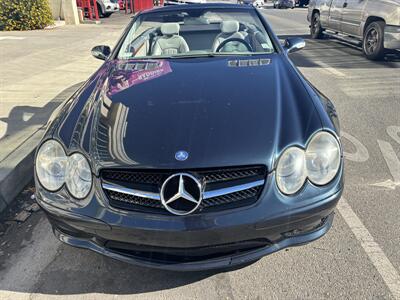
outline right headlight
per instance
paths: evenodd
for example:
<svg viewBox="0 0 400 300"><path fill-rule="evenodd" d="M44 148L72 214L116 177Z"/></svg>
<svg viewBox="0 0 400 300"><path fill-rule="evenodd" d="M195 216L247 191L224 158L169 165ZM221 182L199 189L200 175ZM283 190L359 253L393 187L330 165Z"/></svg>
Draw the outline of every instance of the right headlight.
<svg viewBox="0 0 400 300"><path fill-rule="evenodd" d="M276 171L276 178L277 184L280 190L285 194L293 194L297 192L303 185L306 179L305 160L305 155L304 150L296 147L291 147L284 151L279 160Z"/></svg>
<svg viewBox="0 0 400 300"><path fill-rule="evenodd" d="M341 151L339 143L337 139L333 134L323 131L314 135L308 144L305 150L298 147L290 147L283 152L278 161L276 172L276 179L277 185L280 191L285 194L289 195L296 194L304 184L307 178L313 183L317 185L325 185L332 181L338 172L340 167L341 159Z"/></svg>
<svg viewBox="0 0 400 300"><path fill-rule="evenodd" d="M68 160L68 164L66 170L66 177L65 179L66 185L69 191L75 198L80 199L85 198L89 194L92 184L92 176L90 166L87 160L81 153L75 153L70 156Z"/></svg>
<svg viewBox="0 0 400 300"><path fill-rule="evenodd" d="M42 186L46 189L50 191L55 191L61 188L64 183L65 179L65 172L67 164L68 159L63 148L60 143L54 140L49 140L42 144L38 151L36 159L36 171L37 177Z"/></svg>
<svg viewBox="0 0 400 300"><path fill-rule="evenodd" d="M341 152L339 143L335 136L327 132L322 131L318 133L312 138L307 147L306 154L306 159L307 175L310 181L317 185L324 185L330 183L336 175L339 169L341 161Z"/></svg>

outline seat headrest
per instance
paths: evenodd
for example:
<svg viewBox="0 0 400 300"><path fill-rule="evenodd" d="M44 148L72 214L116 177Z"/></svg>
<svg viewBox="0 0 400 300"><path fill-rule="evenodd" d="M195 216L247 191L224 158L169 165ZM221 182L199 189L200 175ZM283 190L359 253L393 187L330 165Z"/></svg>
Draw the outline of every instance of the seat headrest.
<svg viewBox="0 0 400 300"><path fill-rule="evenodd" d="M164 35L174 35L179 34L180 26L178 23L166 23L161 25L161 33Z"/></svg>
<svg viewBox="0 0 400 300"><path fill-rule="evenodd" d="M225 20L227 21L222 21L220 24L221 31L224 33L234 33L239 31L239 22L234 20Z"/></svg>

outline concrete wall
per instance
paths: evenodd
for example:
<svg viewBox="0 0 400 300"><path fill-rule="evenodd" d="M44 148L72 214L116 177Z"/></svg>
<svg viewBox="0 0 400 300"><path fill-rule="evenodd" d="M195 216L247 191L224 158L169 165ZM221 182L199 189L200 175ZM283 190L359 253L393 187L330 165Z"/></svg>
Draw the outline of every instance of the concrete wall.
<svg viewBox="0 0 400 300"><path fill-rule="evenodd" d="M65 23L69 25L75 25L79 24L78 10L77 9L76 0L49 0L50 8L51 6L52 15L54 20L65 20Z"/></svg>
<svg viewBox="0 0 400 300"><path fill-rule="evenodd" d="M61 0L49 0L50 8L51 6L52 15L54 20L64 20L64 14L63 1Z"/></svg>
<svg viewBox="0 0 400 300"><path fill-rule="evenodd" d="M77 0L62 0L62 6L64 11L64 15L65 23L68 25L77 25L80 23L79 19L77 6L76 1Z"/></svg>

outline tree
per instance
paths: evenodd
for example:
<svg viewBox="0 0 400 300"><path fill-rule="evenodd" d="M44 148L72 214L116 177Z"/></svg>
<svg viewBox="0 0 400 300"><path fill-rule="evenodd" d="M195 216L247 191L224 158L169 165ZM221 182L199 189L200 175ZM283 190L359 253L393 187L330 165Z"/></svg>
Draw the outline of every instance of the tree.
<svg viewBox="0 0 400 300"><path fill-rule="evenodd" d="M42 29L47 26L53 24L52 16L48 0L0 0L0 30L25 30Z"/></svg>

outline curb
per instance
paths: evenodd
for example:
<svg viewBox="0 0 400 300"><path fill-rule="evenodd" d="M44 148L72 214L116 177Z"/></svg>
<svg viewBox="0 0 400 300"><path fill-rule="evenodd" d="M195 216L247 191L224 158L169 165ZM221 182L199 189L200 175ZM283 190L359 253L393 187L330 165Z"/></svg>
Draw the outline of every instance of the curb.
<svg viewBox="0 0 400 300"><path fill-rule="evenodd" d="M45 113L37 117L41 120L43 125L31 133L25 140L0 162L0 213L4 211L14 200L19 193L25 188L27 184L33 180L34 174L34 157L36 149L44 134L46 129L48 120L53 112L64 102L71 97L76 90L82 85L82 82L78 82L62 91L44 106Z"/></svg>
<svg viewBox="0 0 400 300"><path fill-rule="evenodd" d="M8 206L33 178L34 155L36 150L36 148L44 133L44 127L35 132L4 160L0 164L0 213L5 210Z"/></svg>

